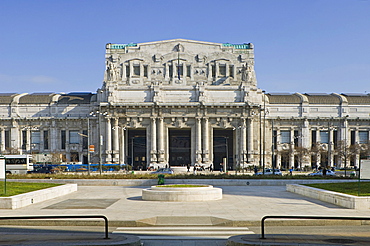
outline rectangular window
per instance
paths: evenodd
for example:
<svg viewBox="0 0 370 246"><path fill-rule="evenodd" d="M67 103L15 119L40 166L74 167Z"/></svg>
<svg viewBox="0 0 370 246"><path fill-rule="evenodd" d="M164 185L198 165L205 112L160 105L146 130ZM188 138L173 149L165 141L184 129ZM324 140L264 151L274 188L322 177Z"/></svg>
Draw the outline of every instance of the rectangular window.
<svg viewBox="0 0 370 246"><path fill-rule="evenodd" d="M334 131L333 132L333 138L334 148L337 148L338 142L338 131L336 130Z"/></svg>
<svg viewBox="0 0 370 246"><path fill-rule="evenodd" d="M180 77L180 79L183 75L183 65L181 64L179 65L177 65L176 68L177 69L176 72L176 77Z"/></svg>
<svg viewBox="0 0 370 246"><path fill-rule="evenodd" d="M134 69L133 74L135 76L140 76L140 65L133 65L133 71Z"/></svg>
<svg viewBox="0 0 370 246"><path fill-rule="evenodd" d="M83 130L83 142L82 140L83 145L83 149L87 149L88 147L88 139L89 135L88 137L88 132L87 130Z"/></svg>
<svg viewBox="0 0 370 246"><path fill-rule="evenodd" d="M22 149L25 150L26 149L27 141L27 131L22 131Z"/></svg>
<svg viewBox="0 0 370 246"><path fill-rule="evenodd" d="M126 68L125 67L126 71L126 77L129 78L130 76L130 66L125 66Z"/></svg>
<svg viewBox="0 0 370 246"><path fill-rule="evenodd" d="M229 67L229 77L234 77L234 67L235 66L231 65Z"/></svg>
<svg viewBox="0 0 370 246"><path fill-rule="evenodd" d="M222 77L226 77L226 64L219 64L219 75Z"/></svg>
<svg viewBox="0 0 370 246"><path fill-rule="evenodd" d="M350 134L350 141L351 145L355 145L356 143L356 132L355 131L351 131Z"/></svg>
<svg viewBox="0 0 370 246"><path fill-rule="evenodd" d="M369 139L369 132L367 131L359 131L359 144L367 144Z"/></svg>
<svg viewBox="0 0 370 246"><path fill-rule="evenodd" d="M73 131L69 131L69 143L72 144L79 144L80 136L78 133L80 132L76 130L71 130Z"/></svg>
<svg viewBox="0 0 370 246"><path fill-rule="evenodd" d="M288 130L284 130L280 132L280 143L284 144L285 143L290 143L291 138L290 134L291 136L291 132Z"/></svg>
<svg viewBox="0 0 370 246"><path fill-rule="evenodd" d="M314 147L315 146L317 141L316 130L312 130L311 133L311 147Z"/></svg>
<svg viewBox="0 0 370 246"><path fill-rule="evenodd" d="M61 130L61 149L66 149L66 132L65 130Z"/></svg>
<svg viewBox="0 0 370 246"><path fill-rule="evenodd" d="M5 132L5 148L10 148L10 132L11 131L7 130Z"/></svg>
<svg viewBox="0 0 370 246"><path fill-rule="evenodd" d="M191 77L191 66L189 65L187 65L187 77Z"/></svg>
<svg viewBox="0 0 370 246"><path fill-rule="evenodd" d="M297 147L298 147L299 142L299 138L300 138L298 130L294 130L294 146Z"/></svg>
<svg viewBox="0 0 370 246"><path fill-rule="evenodd" d="M328 144L329 142L329 132L327 131L320 131L320 142L323 143Z"/></svg>
<svg viewBox="0 0 370 246"><path fill-rule="evenodd" d="M31 144L40 144L40 131L31 131Z"/></svg>
<svg viewBox="0 0 370 246"><path fill-rule="evenodd" d="M212 65L211 67L212 73L212 77L215 77L216 76L216 72L215 65Z"/></svg>
<svg viewBox="0 0 370 246"><path fill-rule="evenodd" d="M272 141L273 145L273 149L276 150L277 148L277 132L275 129L273 132L273 141L272 139L273 143Z"/></svg>
<svg viewBox="0 0 370 246"><path fill-rule="evenodd" d="M169 77L171 77L172 79L173 75L173 66L171 65L168 66L169 69L168 74L169 72Z"/></svg>
<svg viewBox="0 0 370 246"><path fill-rule="evenodd" d="M49 149L49 131L44 131L43 140L44 148L45 150Z"/></svg>
<svg viewBox="0 0 370 246"><path fill-rule="evenodd" d="M148 67L146 64L144 67L144 77L146 77L147 79L148 75Z"/></svg>

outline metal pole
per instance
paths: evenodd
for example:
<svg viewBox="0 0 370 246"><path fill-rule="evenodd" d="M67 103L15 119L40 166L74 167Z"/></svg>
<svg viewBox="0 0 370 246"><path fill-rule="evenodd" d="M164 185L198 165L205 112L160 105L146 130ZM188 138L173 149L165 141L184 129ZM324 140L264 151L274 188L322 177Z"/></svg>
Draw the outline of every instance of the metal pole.
<svg viewBox="0 0 370 246"><path fill-rule="evenodd" d="M101 176L102 173L102 152L103 138L101 134L101 105L99 105L99 112L98 116L99 126L99 172Z"/></svg>
<svg viewBox="0 0 370 246"><path fill-rule="evenodd" d="M262 151L263 157L263 162L262 160L263 168L263 175L265 172L265 139L266 141L265 137L266 123L266 116L265 99L265 91L261 91L263 92L263 103L264 107L263 110L264 114L263 123L263 153Z"/></svg>
<svg viewBox="0 0 370 246"><path fill-rule="evenodd" d="M272 131L271 130L272 136L271 152L271 161L273 170L273 174L275 174L275 168L274 153L274 141L275 137L278 137L274 135L274 122L272 119L271 123L271 127Z"/></svg>
<svg viewBox="0 0 370 246"><path fill-rule="evenodd" d="M133 147L134 149L134 137L132 137L131 140L131 166L133 170L134 162L134 158L133 154L134 152Z"/></svg>
<svg viewBox="0 0 370 246"><path fill-rule="evenodd" d="M88 147L87 145L88 149L87 147L88 151L87 155L88 161L88 175L92 174L90 172L90 136L89 117L87 119L87 139L88 145L87 143Z"/></svg>
<svg viewBox="0 0 370 246"><path fill-rule="evenodd" d="M261 104L259 108L260 109L259 116L259 144L260 153L259 154L259 166L262 167L262 113ZM263 170L263 176L264 174L264 168Z"/></svg>

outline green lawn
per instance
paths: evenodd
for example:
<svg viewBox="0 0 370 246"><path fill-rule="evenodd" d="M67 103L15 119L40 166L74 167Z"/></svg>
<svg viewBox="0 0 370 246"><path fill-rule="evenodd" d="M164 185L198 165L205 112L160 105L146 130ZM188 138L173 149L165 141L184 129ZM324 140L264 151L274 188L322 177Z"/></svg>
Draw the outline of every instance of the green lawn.
<svg viewBox="0 0 370 246"><path fill-rule="evenodd" d="M306 186L323 189L347 194L357 196L358 194L361 196L370 196L370 182L360 182L360 184L357 182L352 182L350 183L333 183L313 184L307 184Z"/></svg>
<svg viewBox="0 0 370 246"><path fill-rule="evenodd" d="M0 180L0 197L7 197L16 195L33 191L52 187L58 186L61 184L41 183L32 183L12 182L7 182L6 185L6 194L4 194L4 182Z"/></svg>

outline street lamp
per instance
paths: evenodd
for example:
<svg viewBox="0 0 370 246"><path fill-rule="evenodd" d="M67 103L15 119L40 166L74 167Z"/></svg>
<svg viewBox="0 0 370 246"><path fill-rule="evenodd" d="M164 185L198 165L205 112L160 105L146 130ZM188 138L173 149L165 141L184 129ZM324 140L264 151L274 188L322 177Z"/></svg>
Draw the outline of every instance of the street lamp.
<svg viewBox="0 0 370 246"><path fill-rule="evenodd" d="M263 95L263 110L264 114L263 123L263 158L262 162L263 166L263 174L265 174L265 139L266 141L265 137L266 123L266 113L265 96L265 92L264 90L262 91Z"/></svg>
<svg viewBox="0 0 370 246"><path fill-rule="evenodd" d="M99 110L95 111L90 113L91 116L98 116L98 124L99 142L99 170L100 176L102 173L102 153L103 137L101 133L101 116L109 116L108 113L109 112L101 112L101 105L99 105Z"/></svg>

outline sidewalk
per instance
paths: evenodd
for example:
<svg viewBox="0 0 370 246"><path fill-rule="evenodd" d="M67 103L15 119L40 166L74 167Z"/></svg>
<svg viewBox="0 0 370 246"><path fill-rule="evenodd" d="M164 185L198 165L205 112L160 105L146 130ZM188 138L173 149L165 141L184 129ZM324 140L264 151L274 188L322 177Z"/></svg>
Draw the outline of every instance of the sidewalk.
<svg viewBox="0 0 370 246"><path fill-rule="evenodd" d="M195 202L173 202L145 201L141 200L141 192L144 187L98 186L79 186L78 191L65 196L56 198L15 210L0 210L0 216L63 215L104 215L109 218L110 227L133 226L259 226L261 218L266 215L288 215L357 216L370 217L370 211L360 211L343 208L313 199L294 194L286 191L284 186L223 186L223 199L217 201ZM326 224L331 225L347 223L351 225L360 225L358 221L334 221L330 222L316 221L308 221L306 225L321 225ZM303 225L302 221L288 220L286 221L274 221L269 225ZM84 221L77 223L73 222L74 225L91 225L93 221ZM42 221L38 224L47 225L58 225L51 221ZM60 223L60 225L67 224L71 225L70 221ZM16 223L25 223L21 221Z"/></svg>

